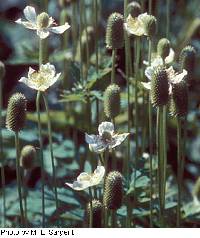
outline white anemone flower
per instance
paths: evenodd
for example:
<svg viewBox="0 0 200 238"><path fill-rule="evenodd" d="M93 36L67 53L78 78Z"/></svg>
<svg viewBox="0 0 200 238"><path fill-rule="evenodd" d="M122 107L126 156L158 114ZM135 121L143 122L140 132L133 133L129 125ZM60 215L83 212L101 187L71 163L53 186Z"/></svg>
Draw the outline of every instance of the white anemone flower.
<svg viewBox="0 0 200 238"><path fill-rule="evenodd" d="M56 74L56 71L54 65L52 65L49 63L45 64L42 64L40 67L39 71L37 71L29 67L28 75L27 79L26 77L22 77L19 81L19 82L23 82L25 84L29 87L38 91L45 91L57 81L61 74L61 73Z"/></svg>
<svg viewBox="0 0 200 238"><path fill-rule="evenodd" d="M97 167L94 172L95 173L89 174L85 172L81 173L77 178L77 180L72 183L64 183L73 189L79 191L84 190L90 187L99 185L102 181L105 173L105 169L104 166L97 166Z"/></svg>
<svg viewBox="0 0 200 238"><path fill-rule="evenodd" d="M113 123L105 121L100 124L98 128L99 135L88 135L86 132L85 136L85 139L87 143L88 143L90 148L93 152L100 153L104 152L107 149L111 150L122 143L126 138L129 134L130 133L116 134L114 132L114 127Z"/></svg>
<svg viewBox="0 0 200 238"><path fill-rule="evenodd" d="M142 13L144 14L141 14L137 17L133 18L130 13L129 16L127 18L125 24L124 22L124 26L127 32L130 34L138 36L148 35L146 31L145 24L145 20L148 16L148 14L146 13Z"/></svg>
<svg viewBox="0 0 200 238"><path fill-rule="evenodd" d="M15 22L24 26L29 29L34 30L36 31L38 36L42 39L44 39L48 37L51 31L52 32L57 34L61 34L64 33L68 28L69 30L70 26L67 22L63 25L57 27L53 18L48 16L48 14L44 12L38 15L36 15L36 12L34 7L30 6L26 6L26 7L23 12L27 21L23 21L21 18L15 21Z"/></svg>
<svg viewBox="0 0 200 238"><path fill-rule="evenodd" d="M187 72L184 68L182 72L183 73L179 73L175 72L174 68L172 66L166 69L168 77L169 83L169 94L171 94L172 90L172 84L175 84L181 82L183 79L184 81L185 75L186 77L188 73ZM150 82L156 69L159 66L149 66L151 67L147 67L145 71L145 74L150 81L148 82L142 82L143 87L149 90L151 90L151 82Z"/></svg>

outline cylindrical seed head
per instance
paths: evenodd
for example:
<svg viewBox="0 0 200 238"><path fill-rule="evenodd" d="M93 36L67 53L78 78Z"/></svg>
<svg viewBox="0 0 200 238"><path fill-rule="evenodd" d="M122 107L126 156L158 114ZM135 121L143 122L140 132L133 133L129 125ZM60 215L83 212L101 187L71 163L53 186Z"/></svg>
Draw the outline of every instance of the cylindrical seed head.
<svg viewBox="0 0 200 238"><path fill-rule="evenodd" d="M23 147L21 151L20 164L20 166L27 170L29 170L33 168L34 166L34 164L36 160L36 150L34 146L30 145L27 145Z"/></svg>
<svg viewBox="0 0 200 238"><path fill-rule="evenodd" d="M43 12L37 16L37 24L39 28L44 28L48 27L49 23L49 15L45 12Z"/></svg>
<svg viewBox="0 0 200 238"><path fill-rule="evenodd" d="M183 79L182 81L178 83L172 84L172 92L170 102L170 114L175 117L183 117L187 115L188 109L188 87L185 81Z"/></svg>
<svg viewBox="0 0 200 238"><path fill-rule="evenodd" d="M120 87L118 85L114 84L108 86L106 90L105 89L104 98L104 111L107 117L113 119L111 118L115 118L120 112Z"/></svg>
<svg viewBox="0 0 200 238"><path fill-rule="evenodd" d="M6 120L6 127L10 130L16 132L18 132L23 129L24 125L25 125L26 115L26 106L27 102L25 97L23 94L19 93L16 93L10 97L8 104Z"/></svg>
<svg viewBox="0 0 200 238"><path fill-rule="evenodd" d="M155 71L152 78L151 83L151 99L153 106L157 107L166 105L168 103L169 95L169 89L168 76L165 68L163 67L158 67Z"/></svg>
<svg viewBox="0 0 200 238"><path fill-rule="evenodd" d="M127 9L128 14L132 14L130 15L134 18L141 14L141 6L138 2L134 1L132 1L132 2L128 4Z"/></svg>
<svg viewBox="0 0 200 238"><path fill-rule="evenodd" d="M5 66L3 62L1 60L0 63L0 80L4 78L5 74Z"/></svg>
<svg viewBox="0 0 200 238"><path fill-rule="evenodd" d="M148 15L145 17L144 26L145 24L145 28L147 35L148 36L152 38L156 33L157 31L157 22L156 18L152 15Z"/></svg>
<svg viewBox="0 0 200 238"><path fill-rule="evenodd" d="M93 217L92 222L93 220L92 225L92 227L95 228L101 228L102 226L103 210L103 205L99 200L93 199L92 202L92 219ZM87 208L87 221L89 225L90 213L90 203L88 203Z"/></svg>
<svg viewBox="0 0 200 238"><path fill-rule="evenodd" d="M123 184L122 182L123 178L120 172L116 171L111 171L107 176L105 180L105 185L103 197L103 201L104 205L106 208L111 210L115 210L119 209L122 205L123 193Z"/></svg>
<svg viewBox="0 0 200 238"><path fill-rule="evenodd" d="M160 55L162 59L164 59L169 55L170 49L170 41L168 39L164 38L163 38L161 39L160 39L157 45L157 51L158 55Z"/></svg>
<svg viewBox="0 0 200 238"><path fill-rule="evenodd" d="M106 44L107 48L114 49L119 49L124 47L124 30L123 26L124 22L123 17L121 14L117 13L112 13L109 17L107 22L106 35Z"/></svg>

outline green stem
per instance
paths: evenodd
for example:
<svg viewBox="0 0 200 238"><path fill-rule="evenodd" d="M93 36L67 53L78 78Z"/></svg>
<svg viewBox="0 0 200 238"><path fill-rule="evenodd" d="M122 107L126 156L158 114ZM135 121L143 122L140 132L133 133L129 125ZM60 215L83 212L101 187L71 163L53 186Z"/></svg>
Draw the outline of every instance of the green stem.
<svg viewBox="0 0 200 238"><path fill-rule="evenodd" d="M98 76L99 66L98 51L98 4L97 0L92 1L94 2L94 21L95 37L95 48L96 62L95 60L96 72Z"/></svg>
<svg viewBox="0 0 200 238"><path fill-rule="evenodd" d="M112 227L113 228L117 227L116 226L116 210L111 210L111 219L112 223L111 221Z"/></svg>
<svg viewBox="0 0 200 238"><path fill-rule="evenodd" d="M23 186L23 192L24 196L23 194L24 198L24 211L25 223L27 227L27 220L28 222L27 217L27 188L25 180L26 175L26 171L27 170L23 169L23 174L22 172L23 176L22 182Z"/></svg>
<svg viewBox="0 0 200 238"><path fill-rule="evenodd" d="M116 79L115 81L115 69L116 55L116 49L113 49L112 52L112 67L111 80L111 84L115 83Z"/></svg>
<svg viewBox="0 0 200 238"><path fill-rule="evenodd" d="M82 14L82 5L83 1L80 1L79 4L79 15L80 23L79 32L79 36L80 52L80 63L81 75L81 79L83 83L84 80L83 66L83 62L82 49L82 35L83 29Z"/></svg>
<svg viewBox="0 0 200 238"><path fill-rule="evenodd" d="M177 213L177 227L180 227L181 223L181 119L179 118L177 118L177 170L178 186L178 196Z"/></svg>
<svg viewBox="0 0 200 238"><path fill-rule="evenodd" d="M163 161L164 159L163 164L164 162L163 167L163 205L165 209L165 197L166 181L166 175L167 159L167 131L166 127L167 121L167 106L163 106Z"/></svg>
<svg viewBox="0 0 200 238"><path fill-rule="evenodd" d="M149 4L148 2L149 8L149 14L152 14L152 0L149 0Z"/></svg>
<svg viewBox="0 0 200 238"><path fill-rule="evenodd" d="M4 163L2 163L1 166L1 173L2 189L2 208L3 210L2 215L3 213L2 220L2 227L5 227L6 225L6 205L5 190L5 176Z"/></svg>
<svg viewBox="0 0 200 238"><path fill-rule="evenodd" d="M93 214L92 199L92 191L90 187L89 188L89 192L90 206L90 216L89 220L90 218L89 223L89 227L92 228L93 226Z"/></svg>
<svg viewBox="0 0 200 238"><path fill-rule="evenodd" d="M15 132L15 139L16 155L16 170L17 180L18 192L20 208L21 219L21 223L24 228L25 223L24 220L24 213L22 201L23 201L22 198L22 192L21 190L22 186L20 170L20 154L19 143L19 139L18 132Z"/></svg>
<svg viewBox="0 0 200 238"><path fill-rule="evenodd" d="M52 133L51 122L49 108L47 98L45 93L42 94L45 106L45 107L47 114L48 129L48 133L50 149L51 159L53 174L53 182L55 197L56 211L58 211L58 201L57 188L56 171L54 159L53 146L52 137Z"/></svg>
<svg viewBox="0 0 200 238"><path fill-rule="evenodd" d="M148 114L149 120L149 150L150 168L150 227L154 226L153 225L153 129L152 116L152 112L151 97L149 93L149 100L148 104L149 110L148 109L149 116ZM152 43L151 38L149 38L148 43L149 43L148 50L148 58L149 66L151 65L151 61Z"/></svg>
<svg viewBox="0 0 200 238"><path fill-rule="evenodd" d="M36 106L38 121L39 140L40 148L40 156L41 172L42 189L42 226L44 229L45 225L45 205L44 188L44 168L43 153L43 149L42 132L41 122L40 113L40 101L41 93L39 90L37 93L36 104Z"/></svg>
<svg viewBox="0 0 200 238"><path fill-rule="evenodd" d="M170 0L167 0L167 6L166 13L167 11L166 16L166 37L168 40L169 36L170 24Z"/></svg>
<svg viewBox="0 0 200 238"><path fill-rule="evenodd" d="M73 47L73 61L75 60L75 56L77 43L77 1L72 1L72 20L71 18L72 24L72 31Z"/></svg>

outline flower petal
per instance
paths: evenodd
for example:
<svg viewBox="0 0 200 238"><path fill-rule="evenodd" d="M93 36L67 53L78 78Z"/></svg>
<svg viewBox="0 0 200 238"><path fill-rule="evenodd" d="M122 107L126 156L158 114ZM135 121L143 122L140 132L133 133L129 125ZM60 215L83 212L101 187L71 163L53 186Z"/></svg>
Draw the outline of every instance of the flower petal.
<svg viewBox="0 0 200 238"><path fill-rule="evenodd" d="M89 181L91 180L91 177L88 173L84 172L80 174L77 178L77 180L78 182Z"/></svg>
<svg viewBox="0 0 200 238"><path fill-rule="evenodd" d="M145 76L151 81L152 78L154 73L155 67L150 66L146 68L145 71Z"/></svg>
<svg viewBox="0 0 200 238"><path fill-rule="evenodd" d="M87 182L82 182L74 181L73 184L67 183L65 183L66 185L77 191L79 191L84 190L90 186L91 185Z"/></svg>
<svg viewBox="0 0 200 238"><path fill-rule="evenodd" d="M109 146L112 148L114 148L119 145L126 139L129 134L130 133L122 133L124 134L114 135L113 137L113 141L111 145Z"/></svg>
<svg viewBox="0 0 200 238"><path fill-rule="evenodd" d="M91 151L97 153L101 153L105 151L108 146L109 145L102 142L99 142L95 144L89 144L89 147Z"/></svg>
<svg viewBox="0 0 200 238"><path fill-rule="evenodd" d="M49 30L50 31L57 34L61 34L65 32L66 30L70 28L70 26L67 22L63 25L54 27L50 27L48 28Z"/></svg>
<svg viewBox="0 0 200 238"><path fill-rule="evenodd" d="M104 166L97 166L97 167L94 172L91 176L91 185L94 186L100 184L100 183L102 180L105 174L105 170Z"/></svg>
<svg viewBox="0 0 200 238"><path fill-rule="evenodd" d="M137 18L133 18L129 13L129 15L124 26L128 33L131 34L138 36L141 36L145 34L145 30L143 22Z"/></svg>
<svg viewBox="0 0 200 238"><path fill-rule="evenodd" d="M151 82L141 82L142 85L145 89L150 90L151 90Z"/></svg>
<svg viewBox="0 0 200 238"><path fill-rule="evenodd" d="M105 121L106 122L103 122L99 125L98 130L100 136L102 136L103 132L106 132L104 131L109 132L110 132L111 135L113 135L114 131L114 127L113 123Z"/></svg>
<svg viewBox="0 0 200 238"><path fill-rule="evenodd" d="M48 37L49 35L49 31L46 29L38 29L37 31L37 35L42 39L44 39Z"/></svg>
<svg viewBox="0 0 200 238"><path fill-rule="evenodd" d="M171 47L170 50L169 55L165 58L165 62L166 64L170 64L174 61L175 53L173 49Z"/></svg>
<svg viewBox="0 0 200 238"><path fill-rule="evenodd" d="M23 21L20 19L19 19L15 21L17 24L20 24L24 26L25 28L33 30L36 30L37 28L36 24L33 23L28 21Z"/></svg>
<svg viewBox="0 0 200 238"><path fill-rule="evenodd" d="M85 139L88 144L96 144L98 140L98 136L96 135L92 135L94 134L90 135L86 133L85 134Z"/></svg>
<svg viewBox="0 0 200 238"><path fill-rule="evenodd" d="M24 11L25 18L29 21L33 23L36 23L36 18L37 18L35 10L35 8L31 6L27 6L24 10L23 13Z"/></svg>

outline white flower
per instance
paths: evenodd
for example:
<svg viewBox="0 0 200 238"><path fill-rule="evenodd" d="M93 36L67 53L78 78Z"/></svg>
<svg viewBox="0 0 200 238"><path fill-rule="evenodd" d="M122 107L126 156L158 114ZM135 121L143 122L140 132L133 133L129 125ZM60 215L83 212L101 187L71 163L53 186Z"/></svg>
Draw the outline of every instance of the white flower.
<svg viewBox="0 0 200 238"><path fill-rule="evenodd" d="M93 174L89 174L85 172L81 173L77 178L77 180L72 183L74 184L68 183L64 183L73 189L78 191L87 189L88 188L100 184L104 176L105 172L105 168L102 166L97 166L97 167Z"/></svg>
<svg viewBox="0 0 200 238"><path fill-rule="evenodd" d="M142 13L144 14L141 14L137 17L133 18L130 13L126 20L126 23L124 23L124 26L126 30L129 34L132 34L138 36L147 35L146 29L145 26L145 20L148 16L148 14L146 13Z"/></svg>
<svg viewBox="0 0 200 238"><path fill-rule="evenodd" d="M175 72L175 71L172 66L166 69L166 71L168 76L169 86L169 94L171 94L172 90L172 84L175 84L180 82L187 76L187 72L184 68L182 72L183 73L179 73ZM150 81L151 81L152 78L155 71L158 66L149 66L151 67L147 67L145 71L145 74ZM151 82L141 82L144 88L151 90Z"/></svg>
<svg viewBox="0 0 200 238"><path fill-rule="evenodd" d="M28 6L23 10L26 19L28 20L26 21L21 20L21 18L16 21L16 23L24 25L25 27L26 28L37 31L37 35L42 39L44 39L48 37L50 32L56 33L57 34L61 34L71 27L70 26L67 22L63 25L59 26L52 26L56 24L55 23L54 19L51 17L49 17L47 13L41 13L40 15L36 15L36 12L34 7ZM41 24L41 16L45 17L44 20L44 24Z"/></svg>
<svg viewBox="0 0 200 238"><path fill-rule="evenodd" d="M25 84L29 87L36 90L41 91L45 91L57 81L60 76L61 73L56 74L55 67L49 63L46 64L42 65L41 64L39 71L36 71L30 67L29 68L28 77L22 77L19 81L19 82L23 82Z"/></svg>
<svg viewBox="0 0 200 238"><path fill-rule="evenodd" d="M108 148L110 150L121 144L126 138L129 134L130 133L116 134L114 132L114 127L113 123L109 122L103 122L98 126L99 135L88 135L86 132L85 137L86 142L89 144L91 150L97 153L101 153L105 151Z"/></svg>

